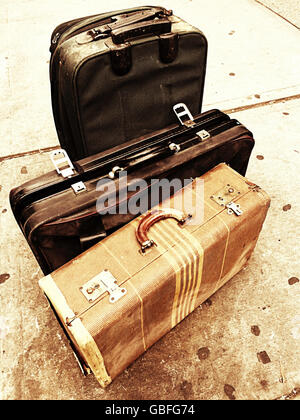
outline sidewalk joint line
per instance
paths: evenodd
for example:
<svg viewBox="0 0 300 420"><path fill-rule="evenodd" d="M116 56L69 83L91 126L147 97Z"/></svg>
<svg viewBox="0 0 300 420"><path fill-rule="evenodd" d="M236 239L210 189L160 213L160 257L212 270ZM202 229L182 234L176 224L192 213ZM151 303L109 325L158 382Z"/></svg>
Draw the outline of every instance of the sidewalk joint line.
<svg viewBox="0 0 300 420"><path fill-rule="evenodd" d="M279 103L282 103L297 99L300 99L300 94L296 94L298 95L294 95L280 98L266 101L260 102L253 104L246 105L238 107L225 110L222 110L223 113L229 114L233 113L247 110L271 105Z"/></svg>
<svg viewBox="0 0 300 420"><path fill-rule="evenodd" d="M288 23L295 27L295 28L300 29L300 27L299 27L295 24L283 16L279 13L275 11L266 5L261 2L262 1L256 0L255 0L257 3L269 10L273 13L277 15L279 17L284 20Z"/></svg>
<svg viewBox="0 0 300 420"><path fill-rule="evenodd" d="M4 161L16 158L28 156L32 155L45 153L50 152L54 150L60 149L60 146L52 146L54 147L49 147L38 149L20 153L8 155L0 157L0 163Z"/></svg>
<svg viewBox="0 0 300 420"><path fill-rule="evenodd" d="M297 99L300 99L300 94L296 94L298 95L294 95L280 98L262 102L242 106L221 111L225 113L229 114L243 111L256 108L285 102ZM0 163L4 161L13 159L37 154L41 154L53 151L61 148L61 146L56 146L48 147L15 154L8 155L0 157Z"/></svg>

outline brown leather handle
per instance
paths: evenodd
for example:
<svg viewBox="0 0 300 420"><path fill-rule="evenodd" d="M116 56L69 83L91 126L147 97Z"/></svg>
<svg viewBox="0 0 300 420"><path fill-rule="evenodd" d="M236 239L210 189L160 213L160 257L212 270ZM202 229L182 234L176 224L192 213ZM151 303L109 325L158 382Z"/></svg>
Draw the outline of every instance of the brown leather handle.
<svg viewBox="0 0 300 420"><path fill-rule="evenodd" d="M166 18L161 19L157 19L134 24L123 27L112 31L111 33L112 41L116 44L120 44L124 43L128 40L142 35L156 34L160 34L167 33L171 31L171 22Z"/></svg>
<svg viewBox="0 0 300 420"><path fill-rule="evenodd" d="M178 210L174 209L159 209L161 210L156 210L148 213L141 219L138 226L136 230L136 237L138 241L141 246L141 251L144 252L148 248L149 248L155 244L154 241L148 238L148 232L151 226L152 226L157 222L164 219L171 218L177 220L180 224L184 224L187 219L191 217L190 215L186 215L182 212Z"/></svg>

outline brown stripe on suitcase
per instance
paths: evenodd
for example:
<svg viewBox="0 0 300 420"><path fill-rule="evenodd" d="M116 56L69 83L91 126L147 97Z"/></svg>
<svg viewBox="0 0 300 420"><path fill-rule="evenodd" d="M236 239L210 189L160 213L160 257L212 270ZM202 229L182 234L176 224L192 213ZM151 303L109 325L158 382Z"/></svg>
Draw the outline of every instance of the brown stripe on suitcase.
<svg viewBox="0 0 300 420"><path fill-rule="evenodd" d="M164 222L164 225L159 226L161 237L165 240L172 235L177 239L176 247L172 248L169 253L163 255L168 258L171 251L179 268L181 266L180 274L182 275L176 277L176 289L173 306L172 317L172 327L182 320L186 315L184 307L187 303L191 284L197 284L197 276L201 277L201 273L198 273L197 267L198 253L196 247L192 244L193 238L190 234L189 240L183 243L183 236L186 240L187 236L183 233L184 229L177 230L176 222L170 220Z"/></svg>

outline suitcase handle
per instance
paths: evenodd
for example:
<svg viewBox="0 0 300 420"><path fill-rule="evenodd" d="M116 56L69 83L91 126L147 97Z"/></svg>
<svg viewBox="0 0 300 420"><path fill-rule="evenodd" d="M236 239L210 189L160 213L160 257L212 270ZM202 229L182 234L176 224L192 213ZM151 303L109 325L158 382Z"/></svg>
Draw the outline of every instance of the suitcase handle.
<svg viewBox="0 0 300 420"><path fill-rule="evenodd" d="M131 25L126 26L122 28L116 29L111 32L112 41L116 44L121 44L132 38L135 38L142 35L156 34L156 35L165 33L169 33L171 30L171 23L169 19L166 18L162 19L156 19L149 21L138 23Z"/></svg>
<svg viewBox="0 0 300 420"><path fill-rule="evenodd" d="M107 36L113 31L126 26L131 25L138 23L142 21L152 20L156 18L162 18L168 16L172 16L173 12L159 7L155 7L157 8L144 9L133 12L124 13L119 15L111 16L111 21L107 23L103 24L99 27L96 27L88 31L88 34L95 40L103 38Z"/></svg>
<svg viewBox="0 0 300 420"><path fill-rule="evenodd" d="M141 251L144 253L146 249L156 245L154 241L148 238L148 232L151 226L152 226L157 222L164 219L172 218L178 221L181 226L192 216L190 215L186 215L182 212L178 210L174 209L161 209L159 210L151 211L143 217L140 221L138 226L136 230L136 237L138 241L141 246Z"/></svg>
<svg viewBox="0 0 300 420"><path fill-rule="evenodd" d="M139 11L132 13L128 13L117 15L112 17L113 22L104 27L109 30L108 32L122 28L126 26L131 25L138 23L142 21L144 22L148 20L153 19L157 17L162 17L167 16L172 14L172 12L165 9L157 8L148 9Z"/></svg>

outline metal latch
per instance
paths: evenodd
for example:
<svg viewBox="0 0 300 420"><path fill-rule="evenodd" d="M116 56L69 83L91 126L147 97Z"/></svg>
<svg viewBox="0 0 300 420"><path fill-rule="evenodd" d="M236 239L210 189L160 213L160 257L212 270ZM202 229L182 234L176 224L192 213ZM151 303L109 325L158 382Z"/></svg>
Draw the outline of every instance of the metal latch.
<svg viewBox="0 0 300 420"><path fill-rule="evenodd" d="M238 216L239 216L244 212L240 209L240 205L233 202L231 202L227 204L226 207L228 209L227 212L228 214L232 214L234 213Z"/></svg>
<svg viewBox="0 0 300 420"><path fill-rule="evenodd" d="M181 124L184 125L189 128L189 127L193 127L195 124L194 119L187 106L183 103L179 103L175 105L174 104L173 109L174 111ZM187 118L183 119L184 115Z"/></svg>
<svg viewBox="0 0 300 420"><path fill-rule="evenodd" d="M110 296L109 301L110 303L114 303L117 301L127 293L127 290L123 287L118 286L117 281L113 275L107 270L104 270L92 279L83 285L80 289L83 294L89 302L93 302L100 297L103 293L108 292Z"/></svg>
<svg viewBox="0 0 300 420"><path fill-rule="evenodd" d="M209 132L205 130L202 130L196 133L196 134L201 140L202 141L206 140L206 139L210 138L210 136Z"/></svg>
<svg viewBox="0 0 300 420"><path fill-rule="evenodd" d="M86 191L86 187L84 183L81 181L78 182L71 185L71 186L74 191L76 195L82 192Z"/></svg>
<svg viewBox="0 0 300 420"><path fill-rule="evenodd" d="M210 197L213 201L214 201L219 205L223 207L226 207L227 209L228 214L232 214L234 213L238 216L239 216L244 212L240 209L240 205L233 202L233 199L237 198L241 193L236 187L230 184L226 184L222 189L218 191Z"/></svg>
<svg viewBox="0 0 300 420"><path fill-rule="evenodd" d="M64 149L59 149L51 152L50 157L53 164L58 174L62 175L65 178L72 176L75 172L74 167L67 153Z"/></svg>

